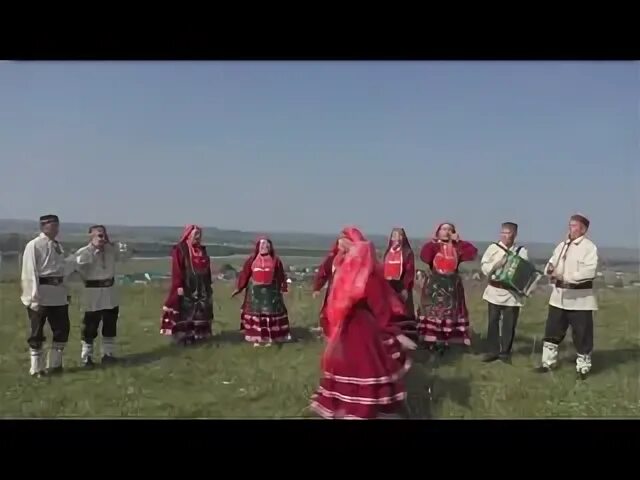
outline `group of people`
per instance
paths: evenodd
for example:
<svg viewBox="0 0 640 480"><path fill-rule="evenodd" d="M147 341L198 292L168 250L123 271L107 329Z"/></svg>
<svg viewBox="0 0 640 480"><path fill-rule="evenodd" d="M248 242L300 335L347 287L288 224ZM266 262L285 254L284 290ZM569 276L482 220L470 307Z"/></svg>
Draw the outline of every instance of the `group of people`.
<svg viewBox="0 0 640 480"><path fill-rule="evenodd" d="M404 229L393 229L382 262L378 261L373 244L355 227L345 228L319 267L312 288L315 297L327 286L319 317L319 326L326 340L320 384L311 401L311 409L324 418L379 418L399 415L407 395L402 378L412 365L407 352L422 344L442 354L452 344L470 345L470 324L463 283L459 271L460 263L476 260L478 250L472 243L461 239L453 223L441 223L419 254L430 271L418 284L419 298L417 309L414 305L416 270L414 254ZM82 324L82 364L93 366L93 344L102 321L102 362L116 361L114 354L118 305L114 284L114 270L118 254L102 225L90 227L90 244L67 257L57 239L59 218L48 214L40 219L42 233L25 247L22 274L23 302L29 314L30 326L31 375L62 371L62 353L69 336L68 293L64 279L75 270L84 280L84 318ZM570 325L577 354L576 369L581 379L591 370L591 352L593 348L593 311L598 309L592 286L598 262L597 248L586 236L590 221L582 215L571 216L567 238L557 246L543 273L551 277L553 287L545 332L540 372L548 372L556 366L559 347ZM171 285L162 310L161 333L186 346L212 336L213 295L210 257L202 241L202 228L189 224L171 254ZM268 237L259 238L239 274L233 297L244 292L240 318L245 340L257 347L292 341L285 297L288 287L284 266ZM481 260L482 273L490 279L483 295L488 305L488 352L482 360L489 362L500 360L509 363L517 321L525 296L497 278L510 253L527 260L527 249L516 244L518 225L507 221L501 227L500 241L490 245ZM46 370L43 353L43 328L47 320L54 335Z"/></svg>
<svg viewBox="0 0 640 480"><path fill-rule="evenodd" d="M109 239L106 228L102 225L94 225L89 229L90 243L71 255L66 255L60 242L56 239L59 232L59 218L55 215L40 216L41 234L26 245L22 259L21 283L22 289L21 301L27 310L30 327L28 341L31 361L30 374L38 377L47 373L60 373L63 369L63 354L70 333L69 304L70 298L66 280L73 272L78 272L84 281L83 306L84 313L81 330L81 361L87 368L94 367L94 343L101 325L102 341L102 363L107 364L116 361L115 354L119 301L115 286L115 267L121 253ZM52 341L47 360L44 354L44 326L48 322L52 335Z"/></svg>

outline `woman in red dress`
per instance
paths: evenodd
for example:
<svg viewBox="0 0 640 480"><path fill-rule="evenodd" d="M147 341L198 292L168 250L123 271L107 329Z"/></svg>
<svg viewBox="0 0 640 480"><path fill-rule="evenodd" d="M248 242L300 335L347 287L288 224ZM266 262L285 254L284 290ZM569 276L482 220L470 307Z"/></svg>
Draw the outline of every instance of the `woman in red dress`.
<svg viewBox="0 0 640 480"><path fill-rule="evenodd" d="M430 267L431 273L428 277L422 293L418 326L419 339L442 353L451 343L470 345L469 319L462 279L458 272L460 263L467 261L473 261L477 255L477 248L469 242L461 241L453 223L442 223L437 228L432 240L423 246L421 253L421 260Z"/></svg>
<svg viewBox="0 0 640 480"><path fill-rule="evenodd" d="M326 332L326 307L333 276L335 270L334 261L339 251L338 242L337 240L333 247L329 253L325 258L319 267L314 279L313 288L313 295L315 299L326 284L326 291L319 315L319 329L326 338L327 333Z"/></svg>
<svg viewBox="0 0 640 480"><path fill-rule="evenodd" d="M415 257L407 237L405 230L402 228L394 228L391 233L386 251L384 255L384 277L398 295L405 305L406 314L397 318L398 323L404 334L415 338L417 335L413 293L415 278Z"/></svg>
<svg viewBox="0 0 640 480"><path fill-rule="evenodd" d="M280 259L276 254L271 240L265 237L260 237L256 243L254 252L246 261L238 277L236 289L232 295L233 298L245 289L245 296L241 311L241 319L246 341L250 342L257 346L269 346L275 343L291 341L288 313L284 301L283 293L288 292L288 287L284 267Z"/></svg>
<svg viewBox="0 0 640 480"><path fill-rule="evenodd" d="M319 387L312 398L310 408L320 416L332 419L372 419L399 415L407 395L402 379L410 366L410 361L403 350L415 348L415 344L401 333L397 325L392 321L393 315L401 315L405 312L403 304L385 280L381 267L376 260L375 247L355 228L345 228L339 240L339 250L334 259L335 270L326 306L326 330L328 341L322 359L322 376Z"/></svg>
<svg viewBox="0 0 640 480"><path fill-rule="evenodd" d="M212 284L210 258L205 247L202 243L202 229L195 225L188 225L184 230L179 242L173 247L171 255L171 283L169 293L164 303L160 334L172 336L176 342L186 345L211 336L212 331L211 327L213 319Z"/></svg>

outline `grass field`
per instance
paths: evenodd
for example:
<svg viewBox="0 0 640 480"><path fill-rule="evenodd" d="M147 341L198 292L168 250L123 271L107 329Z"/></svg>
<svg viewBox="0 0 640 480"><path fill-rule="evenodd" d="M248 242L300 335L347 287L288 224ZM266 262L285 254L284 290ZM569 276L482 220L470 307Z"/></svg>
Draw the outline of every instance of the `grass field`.
<svg viewBox="0 0 640 480"><path fill-rule="evenodd" d="M0 284L0 417L114 417L279 418L306 417L309 397L317 385L322 343L307 331L316 324L320 300L313 300L308 292L296 287L288 296L290 316L298 342L281 348L255 349L243 342L238 330L240 300L229 300L231 286L216 284L214 296L217 302L215 328L219 335L207 344L188 349L173 347L158 333L160 310L165 291L149 287L124 287L119 328L119 353L124 362L117 366L87 372L79 368L81 311L76 300L71 307L72 331L65 357L66 373L60 377L35 380L28 376L27 319L20 302L17 284ZM547 296L542 294L531 299L522 312L512 365L481 363L482 343L486 327L486 307L481 298L481 290L467 291L475 343L469 352L451 351L440 360L423 351L413 352L415 364L408 378L408 411L411 418L440 418L640 417L640 327L638 290L603 290L599 292L601 310L597 313L592 376L585 382L575 381L574 354L569 335L562 347L560 370L546 376L533 373L532 368L539 362Z"/></svg>

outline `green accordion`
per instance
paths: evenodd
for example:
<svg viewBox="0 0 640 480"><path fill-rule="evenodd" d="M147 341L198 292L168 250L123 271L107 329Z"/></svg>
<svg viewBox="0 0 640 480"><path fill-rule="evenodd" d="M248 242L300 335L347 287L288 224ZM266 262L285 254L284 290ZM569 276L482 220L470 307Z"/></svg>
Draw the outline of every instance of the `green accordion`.
<svg viewBox="0 0 640 480"><path fill-rule="evenodd" d="M502 284L509 290L513 290L519 294L528 297L534 290L539 280L543 276L543 272L539 271L531 262L523 258L517 253L505 248L497 243L495 244L506 253L507 257L506 263L494 273L493 280Z"/></svg>

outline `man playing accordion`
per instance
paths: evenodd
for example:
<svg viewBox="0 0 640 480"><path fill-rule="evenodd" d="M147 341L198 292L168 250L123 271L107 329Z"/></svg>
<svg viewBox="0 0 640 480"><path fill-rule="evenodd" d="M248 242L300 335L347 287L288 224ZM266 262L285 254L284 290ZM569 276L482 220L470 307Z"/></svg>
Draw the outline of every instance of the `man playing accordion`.
<svg viewBox="0 0 640 480"><path fill-rule="evenodd" d="M490 278L482 298L488 303L488 327L487 334L488 352L482 361L487 362L492 362L498 359L506 363L510 363L511 352L520 309L523 305L523 296L513 288L496 278L495 272L506 265L508 258L508 250L526 260L528 256L526 249L515 244L518 228L517 224L510 222L506 222L501 225L500 242L492 244L486 250L481 260L481 269L484 275ZM502 319L502 328L499 326Z"/></svg>
<svg viewBox="0 0 640 480"><path fill-rule="evenodd" d="M593 347L593 311L598 310L597 301L593 289L593 281L597 273L598 257L597 247L586 235L590 223L588 219L581 215L573 215L570 219L568 237L555 248L553 255L545 269L546 274L550 276L553 289L550 298L543 345L542 364L537 370L542 373L550 371L557 363L559 345L565 337L567 330L571 325L573 342L577 352L576 369L579 378L585 379L591 368L591 355Z"/></svg>

